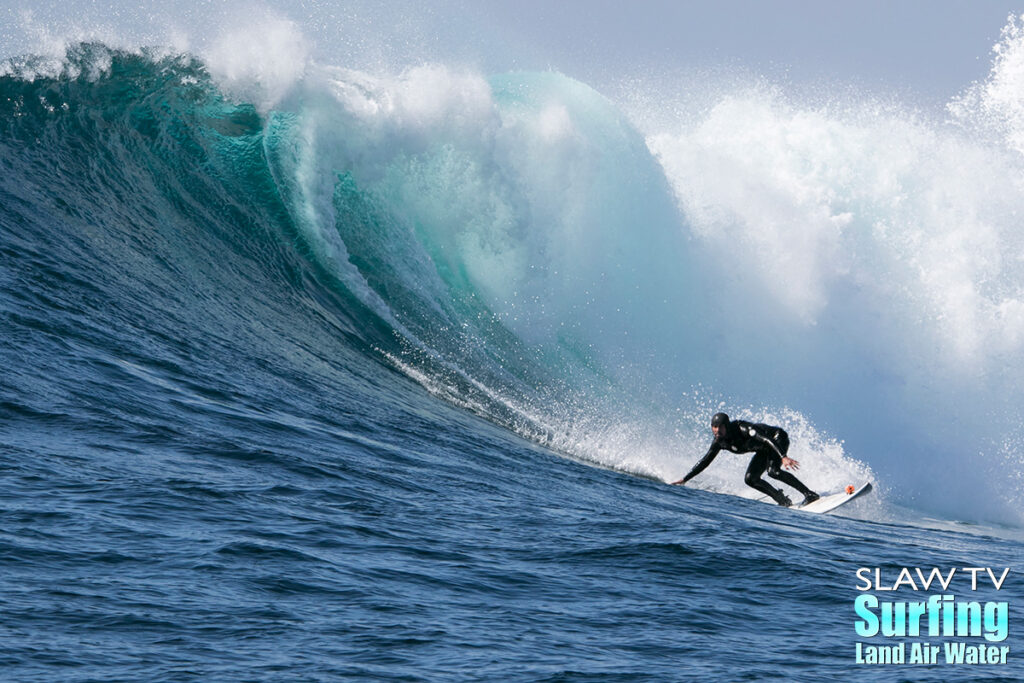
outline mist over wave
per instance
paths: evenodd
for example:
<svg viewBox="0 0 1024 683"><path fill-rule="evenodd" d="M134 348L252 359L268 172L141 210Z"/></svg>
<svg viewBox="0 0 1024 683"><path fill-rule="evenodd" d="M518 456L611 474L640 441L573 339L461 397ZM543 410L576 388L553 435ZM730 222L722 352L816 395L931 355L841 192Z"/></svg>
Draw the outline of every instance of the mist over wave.
<svg viewBox="0 0 1024 683"><path fill-rule="evenodd" d="M989 81L966 89L944 116L921 113L912 104L843 95L808 103L774 85L728 86L657 130L586 84L554 72L484 75L464 66L435 64L378 73L315 62L297 25L275 17L258 27L240 27L203 46L197 62L173 49L144 52L77 43L57 48L46 58L16 58L0 70L17 105L4 110L6 130L53 129L60 117L115 107L105 100L141 74L170 105L149 111L167 146L203 140L214 161L191 171L248 191L241 178L265 178L253 200L275 244L266 267L309 273L297 279L358 342L358 351L393 366L439 396L573 457L662 480L678 479L705 450L709 414L721 407L740 417L787 425L807 484L822 489L876 474L896 500L952 516L1020 522L1022 346L1024 342L1024 240L1016 223L1024 195L1013 80L1022 39L1016 23L1007 28ZM739 459L723 456L695 485L748 496ZM102 193L114 204L162 207L141 194ZM192 275L213 285L225 278L203 263ZM127 136L148 129L129 116L118 121ZM230 233L239 226L210 219L205 230ZM249 281L240 276L229 288L243 297ZM170 166L180 175L191 167L180 158ZM655 94L671 109L675 94Z"/></svg>

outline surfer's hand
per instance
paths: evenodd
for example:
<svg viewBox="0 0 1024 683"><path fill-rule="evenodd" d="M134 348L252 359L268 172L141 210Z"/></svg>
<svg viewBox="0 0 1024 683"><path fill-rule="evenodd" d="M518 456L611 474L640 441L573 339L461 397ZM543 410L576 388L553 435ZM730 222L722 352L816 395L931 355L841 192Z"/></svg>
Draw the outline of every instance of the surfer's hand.
<svg viewBox="0 0 1024 683"><path fill-rule="evenodd" d="M671 482L671 485L681 485L685 484L685 479L680 479L680 480L673 482Z"/></svg>
<svg viewBox="0 0 1024 683"><path fill-rule="evenodd" d="M794 459L783 456L781 462L783 468L793 470L799 470L799 462Z"/></svg>

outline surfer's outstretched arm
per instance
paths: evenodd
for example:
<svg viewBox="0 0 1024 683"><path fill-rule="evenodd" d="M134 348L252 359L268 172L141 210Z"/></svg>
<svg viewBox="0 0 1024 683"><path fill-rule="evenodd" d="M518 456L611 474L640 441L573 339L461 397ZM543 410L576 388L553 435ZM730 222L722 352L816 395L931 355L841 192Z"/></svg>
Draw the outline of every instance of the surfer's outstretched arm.
<svg viewBox="0 0 1024 683"><path fill-rule="evenodd" d="M674 485L684 484L691 479L707 468L721 450L717 443L713 443L709 450L705 455L691 470L684 478L671 483Z"/></svg>

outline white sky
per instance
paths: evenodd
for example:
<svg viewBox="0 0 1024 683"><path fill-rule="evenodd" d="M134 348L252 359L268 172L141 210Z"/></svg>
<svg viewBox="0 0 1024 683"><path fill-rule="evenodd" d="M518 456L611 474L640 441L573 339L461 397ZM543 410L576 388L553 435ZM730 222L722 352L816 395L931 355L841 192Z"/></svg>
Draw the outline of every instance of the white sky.
<svg viewBox="0 0 1024 683"><path fill-rule="evenodd" d="M862 0L843 2L828 0L720 0L716 2L546 2L542 0L523 0L518 7L532 8L526 12L510 10L508 4L496 3L494 24L504 26L509 35L538 46L554 62L609 71L653 63L703 66L736 65L770 77L785 74L798 81L821 78L898 89L909 88L930 96L949 96L988 74L992 47L1011 13L1024 12L1024 2L915 0Z"/></svg>
<svg viewBox="0 0 1024 683"><path fill-rule="evenodd" d="M686 69L732 69L797 83L825 80L874 89L915 92L926 100L945 101L988 73L994 46L1009 15L1024 13L1024 0L861 0L840 2L829 0L507 0L267 0L245 3L210 0L177 0L173 3L112 0L0 0L0 56L31 51L40 41L39 30L53 34L116 35L133 42L171 42L170 36L185 34L194 45L270 9L295 22L310 41L316 58L343 66L397 68L426 61L461 62L491 73L517 69L555 69L599 87L600 83Z"/></svg>

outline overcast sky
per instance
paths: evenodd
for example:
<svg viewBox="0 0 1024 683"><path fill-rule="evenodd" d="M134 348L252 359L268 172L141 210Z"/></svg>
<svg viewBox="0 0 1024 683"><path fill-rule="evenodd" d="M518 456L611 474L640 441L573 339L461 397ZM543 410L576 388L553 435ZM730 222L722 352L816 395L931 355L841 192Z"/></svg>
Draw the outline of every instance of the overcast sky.
<svg viewBox="0 0 1024 683"><path fill-rule="evenodd" d="M954 94L970 82L984 77L990 68L992 47L1011 13L1024 11L1024 2L913 0L861 0L845 2L818 0L720 0L716 2L653 2L647 3L589 2L552 3L541 0L526 0L519 5L530 10L513 12L507 4L498 4L493 23L524 42L535 44L555 62L584 66L588 62L605 71L655 63L690 64L702 66L737 65L768 75L784 73L797 80L827 78L918 90L926 94Z"/></svg>
<svg viewBox="0 0 1024 683"><path fill-rule="evenodd" d="M642 0L628 3L615 0L265 0L261 2L200 0L177 0L173 4L111 0L0 0L0 52L5 56L34 49L40 28L55 34L96 31L142 41L167 42L171 31L184 32L195 44L269 9L297 23L310 42L315 58L365 69L370 63L397 67L425 61L458 61L491 72L519 69L556 69L600 87L600 81L640 76L660 70L733 68L799 83L823 79L864 87L917 92L927 99L946 100L988 73L994 46L1009 15L1024 13L1024 0L860 0L844 2L820 0Z"/></svg>

